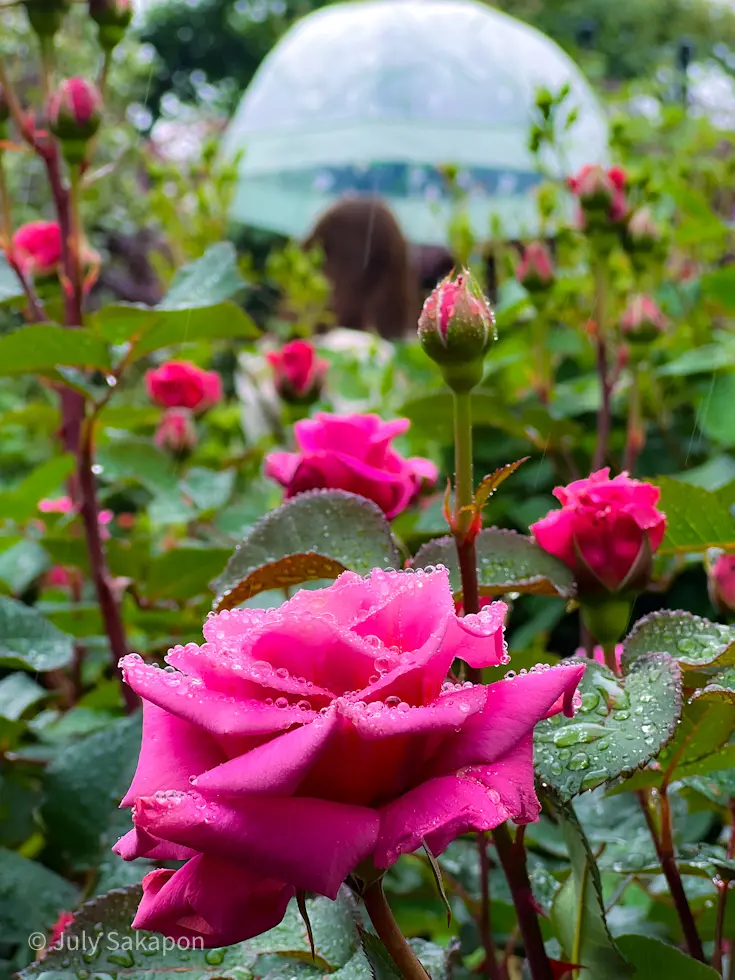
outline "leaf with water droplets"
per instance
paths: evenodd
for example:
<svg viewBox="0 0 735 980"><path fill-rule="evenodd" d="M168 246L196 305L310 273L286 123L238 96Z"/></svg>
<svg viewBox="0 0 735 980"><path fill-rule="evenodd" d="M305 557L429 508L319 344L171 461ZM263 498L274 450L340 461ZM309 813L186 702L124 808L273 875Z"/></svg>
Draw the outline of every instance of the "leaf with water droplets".
<svg viewBox="0 0 735 980"><path fill-rule="evenodd" d="M342 563L333 559L313 553L306 553L287 556L256 569L242 581L219 597L213 607L215 612L232 609L263 591L286 588L321 579L333 579L346 569Z"/></svg>
<svg viewBox="0 0 735 980"><path fill-rule="evenodd" d="M651 652L666 652L686 668L707 668L715 665L723 667L735 663L735 627L718 624L684 611L661 610L650 614L637 622L624 642L622 661L625 670L638 656Z"/></svg>
<svg viewBox="0 0 735 980"><path fill-rule="evenodd" d="M515 593L552 596L568 599L575 595L575 585L571 571L557 559L543 550L530 538L511 530L495 528L481 530L476 540L479 591L482 596ZM428 542L419 550L413 561L413 566L419 568L443 564L449 569L451 585L455 593L461 593L461 582L456 553L456 545L453 537L444 537Z"/></svg>
<svg viewBox="0 0 735 980"><path fill-rule="evenodd" d="M310 571L323 571L328 579L334 577L345 568L364 574L374 568L399 567L400 559L388 522L376 504L360 496L339 490L315 490L300 494L284 503L257 522L230 559L222 575L212 583L219 608L227 592L238 587L255 573L287 558L295 560L285 566L291 577L288 584L297 584L314 578ZM275 587L268 584L270 572L264 570L261 589ZM277 576L284 569L280 565L272 570Z"/></svg>
<svg viewBox="0 0 735 980"><path fill-rule="evenodd" d="M552 787L565 802L582 791L592 789L617 777L634 771L656 755L673 736L681 711L681 675L679 665L665 653L643 655L635 660L629 673L624 677L617 677L603 665L589 659L580 687L581 705L573 719L560 714L537 724L535 731L535 767L538 778Z"/></svg>
<svg viewBox="0 0 735 980"><path fill-rule="evenodd" d="M732 514L733 492L732 484L715 491L709 491L670 477L661 477L655 481L661 490L661 498L658 506L667 516L666 533L662 544L658 550L658 554L699 554L711 547L723 547L735 546L735 519Z"/></svg>
<svg viewBox="0 0 735 980"><path fill-rule="evenodd" d="M520 467L524 463L531 457L526 456L514 462L505 465L497 469L492 473L484 477L476 489L474 500L476 509L481 510L500 485Z"/></svg>
<svg viewBox="0 0 735 980"><path fill-rule="evenodd" d="M695 700L710 701L720 701L735 706L735 667L729 667L712 675L706 686L695 691L693 696Z"/></svg>
<svg viewBox="0 0 735 980"><path fill-rule="evenodd" d="M0 597L0 667L20 668L37 672L54 670L69 664L73 657L73 639L47 620L31 606L7 597Z"/></svg>

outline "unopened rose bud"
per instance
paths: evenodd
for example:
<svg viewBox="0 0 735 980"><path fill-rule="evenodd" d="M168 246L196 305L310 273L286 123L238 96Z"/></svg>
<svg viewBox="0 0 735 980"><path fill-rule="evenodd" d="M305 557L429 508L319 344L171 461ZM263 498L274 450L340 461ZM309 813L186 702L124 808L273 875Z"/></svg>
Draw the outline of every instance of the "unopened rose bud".
<svg viewBox="0 0 735 980"><path fill-rule="evenodd" d="M525 248L522 259L516 270L516 279L530 292L540 292L545 290L554 282L554 271L550 254L546 245L540 242L532 242Z"/></svg>
<svg viewBox="0 0 735 980"><path fill-rule="evenodd" d="M123 38L133 18L133 8L131 0L89 0L89 15L98 25L98 37L100 45L105 51L111 51Z"/></svg>
<svg viewBox="0 0 735 980"><path fill-rule="evenodd" d="M96 133L101 122L102 102L98 90L94 84L82 78L75 77L65 80L51 96L47 109L48 124L52 133L60 140L65 157L71 163L81 163L85 155L87 143Z"/></svg>
<svg viewBox="0 0 735 980"><path fill-rule="evenodd" d="M629 341L648 343L654 340L666 330L668 323L667 319L653 299L645 295L636 295L630 301L620 321L620 327L621 331Z"/></svg>
<svg viewBox="0 0 735 980"><path fill-rule="evenodd" d="M467 269L455 279L450 275L439 284L425 301L418 323L418 335L424 351L440 366L446 382L454 391L463 392L471 390L482 380L484 356L495 336L495 318L487 300Z"/></svg>
<svg viewBox="0 0 735 980"><path fill-rule="evenodd" d="M71 0L25 0L25 6L30 26L35 33L41 38L52 38L61 27L64 17L71 5Z"/></svg>
<svg viewBox="0 0 735 980"><path fill-rule="evenodd" d="M712 604L721 614L732 616L735 612L735 556L714 550L707 555L708 589Z"/></svg>
<svg viewBox="0 0 735 980"><path fill-rule="evenodd" d="M632 214L628 223L628 236L634 247L643 250L650 250L661 237L660 230L654 219L652 212L649 207L642 207Z"/></svg>
<svg viewBox="0 0 735 980"><path fill-rule="evenodd" d="M328 362L318 357L312 345L302 340L297 340L283 346L279 351L269 352L266 357L273 369L275 388L281 398L288 403L309 404L317 400L323 387L325 375L328 368Z"/></svg>
<svg viewBox="0 0 735 980"><path fill-rule="evenodd" d="M626 177L625 173L620 167L613 167L606 171L601 165L586 165L576 176L569 178L569 187L580 202L583 214L585 228L589 230L609 222L618 223L625 219L628 209L625 193Z"/></svg>
<svg viewBox="0 0 735 980"><path fill-rule="evenodd" d="M198 438L192 412L184 408L169 408L164 413L154 438L155 444L161 448L178 455L189 453L197 444Z"/></svg>

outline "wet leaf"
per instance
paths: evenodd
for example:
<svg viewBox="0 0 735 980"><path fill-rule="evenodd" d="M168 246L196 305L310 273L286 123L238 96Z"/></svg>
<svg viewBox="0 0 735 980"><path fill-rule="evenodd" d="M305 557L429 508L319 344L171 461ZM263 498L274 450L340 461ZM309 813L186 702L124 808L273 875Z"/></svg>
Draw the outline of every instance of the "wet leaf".
<svg viewBox="0 0 735 980"><path fill-rule="evenodd" d="M531 457L526 456L514 462L504 465L482 479L475 492L475 505L478 510L481 510L500 485L520 467L525 462Z"/></svg>
<svg viewBox="0 0 735 980"><path fill-rule="evenodd" d="M213 607L216 612L233 608L264 591L295 586L305 582L336 578L340 573L346 570L342 563L315 553L308 553L288 556L260 567L251 573L242 581L219 597Z"/></svg>
<svg viewBox="0 0 735 980"><path fill-rule="evenodd" d="M684 611L661 610L650 614L637 622L624 642L622 661L624 669L639 656L651 652L665 652L678 661L683 667L698 668L735 664L735 627L718 624Z"/></svg>
<svg viewBox="0 0 735 980"><path fill-rule="evenodd" d="M301 562L301 572L307 573L317 559L331 562L332 578L345 568L364 574L373 568L399 567L400 560L389 526L382 512L373 502L354 494L336 490L316 490L300 494L269 513L256 523L231 557L223 574L211 584L220 601L225 593L238 586L259 570L279 563L284 559L310 555L309 562ZM298 584L299 561L275 569L273 574L290 576L287 584ZM272 573L264 570L265 582ZM264 584L257 591L271 586Z"/></svg>
<svg viewBox="0 0 735 980"><path fill-rule="evenodd" d="M110 370L111 362L107 344L87 329L68 329L52 324L30 324L0 337L0 375L7 375L27 373L54 373L59 366L70 366L104 370Z"/></svg>
<svg viewBox="0 0 735 980"><path fill-rule="evenodd" d="M476 540L479 589L481 596L502 595L510 592L570 598L575 594L575 586L571 571L562 563L541 549L533 540L514 531L497 528L489 528L481 530ZM413 560L413 566L422 568L443 564L449 569L451 585L455 593L461 593L461 582L456 553L456 545L452 537L442 537L429 542L420 549Z"/></svg>
<svg viewBox="0 0 735 980"><path fill-rule="evenodd" d="M77 902L78 888L41 864L12 851L0 847L0 934L4 943L20 943L27 948L28 936L35 931L45 932L51 928L61 911L70 909Z"/></svg>
<svg viewBox="0 0 735 980"><path fill-rule="evenodd" d="M0 596L0 667L20 668L32 671L50 671L67 665L73 659L73 640L38 613L34 608L10 598Z"/></svg>
<svg viewBox="0 0 735 980"><path fill-rule="evenodd" d="M624 935L616 940L618 948L628 962L637 969L635 976L641 980L657 977L665 977L669 980L719 980L719 974L712 968L696 961L675 947L649 936L639 935Z"/></svg>
<svg viewBox="0 0 735 980"><path fill-rule="evenodd" d="M696 701L719 701L731 705L735 705L735 667L729 667L712 675L706 686L695 691L693 697Z"/></svg>
<svg viewBox="0 0 735 980"><path fill-rule="evenodd" d="M557 715L538 724L534 732L536 773L543 783L550 785L565 800L639 768L658 753L674 734L681 710L681 691L680 668L667 654L649 654L637 658L628 674L623 678L617 677L604 666L589 660L580 686L581 706L573 718Z"/></svg>
<svg viewBox="0 0 735 980"><path fill-rule="evenodd" d="M673 554L700 553L711 547L735 547L735 520L730 509L733 502L731 488L725 487L716 491L711 491L668 477L660 477L655 482L661 489L661 498L658 507L668 516L666 533L658 554Z"/></svg>

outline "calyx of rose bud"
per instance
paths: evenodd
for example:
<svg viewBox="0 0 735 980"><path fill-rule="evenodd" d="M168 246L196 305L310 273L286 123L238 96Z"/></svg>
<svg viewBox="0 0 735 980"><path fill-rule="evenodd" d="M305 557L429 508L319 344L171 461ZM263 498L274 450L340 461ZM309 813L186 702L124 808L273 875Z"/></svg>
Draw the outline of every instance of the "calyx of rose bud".
<svg viewBox="0 0 735 980"><path fill-rule="evenodd" d="M495 318L488 301L467 269L455 278L451 275L441 281L425 301L418 323L418 337L426 354L439 365L446 382L455 392L467 392L482 381L484 356L495 337Z"/></svg>
<svg viewBox="0 0 735 980"><path fill-rule="evenodd" d="M656 303L651 297L641 294L633 297L626 308L620 322L621 331L629 341L641 343L650 343L663 333L668 325L668 321Z"/></svg>
<svg viewBox="0 0 735 980"><path fill-rule="evenodd" d="M595 600L588 597L581 602L580 611L581 618L595 641L602 646L611 646L617 643L625 633L628 627L634 596L612 596L608 595Z"/></svg>
<svg viewBox="0 0 735 980"><path fill-rule="evenodd" d="M541 292L547 289L554 281L554 271L550 253L545 244L541 242L531 242L525 249L521 261L516 270L516 278L524 288L531 292Z"/></svg>
<svg viewBox="0 0 735 980"><path fill-rule="evenodd" d="M131 0L89 0L89 16L98 24L98 39L101 47L106 51L111 51L120 43L133 18L133 8Z"/></svg>
<svg viewBox="0 0 735 980"><path fill-rule="evenodd" d="M62 82L50 98L47 109L47 117L50 130L60 141L66 159L71 163L81 163L84 158L88 141L95 135L101 122L102 104L100 95L95 85L83 78L73 77Z"/></svg>
<svg viewBox="0 0 735 980"><path fill-rule="evenodd" d="M71 0L25 0L24 4L30 26L39 38L52 38L60 28L64 17L71 5Z"/></svg>

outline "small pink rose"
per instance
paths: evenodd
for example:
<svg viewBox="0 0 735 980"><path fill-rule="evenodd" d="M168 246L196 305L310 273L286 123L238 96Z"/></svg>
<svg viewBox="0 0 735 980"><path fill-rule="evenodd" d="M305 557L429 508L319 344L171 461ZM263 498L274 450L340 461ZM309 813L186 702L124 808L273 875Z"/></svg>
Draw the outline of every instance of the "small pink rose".
<svg viewBox="0 0 735 980"><path fill-rule="evenodd" d="M57 222L38 221L25 224L16 231L12 239L12 253L20 268L27 274L33 276L47 276L56 272L61 260L62 250L62 243L60 227Z"/></svg>
<svg viewBox="0 0 735 980"><path fill-rule="evenodd" d="M522 259L516 270L516 278L528 291L538 291L548 288L554 280L554 271L550 253L545 244L541 242L531 242L524 250Z"/></svg>
<svg viewBox="0 0 735 980"><path fill-rule="evenodd" d="M276 390L284 401L307 402L316 400L321 392L328 367L328 362L318 357L314 348L310 343L302 340L296 340L284 345L280 350L270 352L265 356L272 367Z"/></svg>
<svg viewBox="0 0 735 980"><path fill-rule="evenodd" d="M222 399L221 379L217 372L204 370L189 362L172 360L146 373L146 385L150 399L165 408L183 408L200 412L210 408Z"/></svg>
<svg viewBox="0 0 735 980"><path fill-rule="evenodd" d="M195 447L198 441L198 437L192 413L188 408L169 408L164 412L155 435L154 440L156 445L175 454L189 452Z"/></svg>

